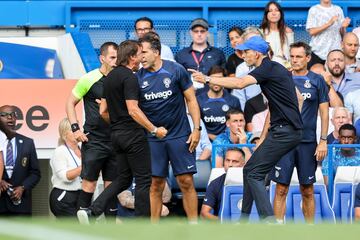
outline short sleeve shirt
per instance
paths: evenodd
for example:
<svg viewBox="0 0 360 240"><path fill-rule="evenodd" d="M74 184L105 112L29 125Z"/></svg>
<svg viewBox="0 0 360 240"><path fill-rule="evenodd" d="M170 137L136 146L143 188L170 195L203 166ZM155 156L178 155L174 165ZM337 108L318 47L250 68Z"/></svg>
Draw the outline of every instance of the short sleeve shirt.
<svg viewBox="0 0 360 240"><path fill-rule="evenodd" d="M325 81L322 76L309 71L306 76L293 76L294 83L300 92L304 99L301 114L302 119L303 123L303 137L302 142L316 142L316 126L318 110L321 103L329 102L328 91Z"/></svg>
<svg viewBox="0 0 360 240"><path fill-rule="evenodd" d="M186 70L179 63L163 60L162 68L155 72L151 72L143 68L138 71L137 76L140 89L140 107L150 121L156 126L164 126L168 131L168 135L162 140L177 138L189 135L191 132L187 116L183 92L192 86L192 82ZM149 141L161 141L161 140L149 134L148 136Z"/></svg>
<svg viewBox="0 0 360 240"><path fill-rule="evenodd" d="M203 203L203 204L208 206L212 208L214 212L212 213L216 216L218 216L221 204L221 201L224 183L225 182L226 174L224 174L219 177L215 179L208 185Z"/></svg>
<svg viewBox="0 0 360 240"><path fill-rule="evenodd" d="M225 91L224 90L223 96L219 98L209 98L207 92L202 93L202 94L197 96L198 103L200 108L201 117L206 127L207 132L211 134L217 135L225 131L226 127L226 119L225 115L228 110L233 109L241 110L240 103L238 99Z"/></svg>
<svg viewBox="0 0 360 240"><path fill-rule="evenodd" d="M126 130L130 128L142 128L139 124L135 122L129 114L126 104L126 100L139 100L139 87L138 82L136 77L133 73L131 69L123 66L118 66L109 73L104 83L104 93L103 97L107 100L108 109L110 117L111 127L114 130Z"/></svg>
<svg viewBox="0 0 360 240"><path fill-rule="evenodd" d="M339 16L338 20L324 31L316 35L311 37L310 45L313 52L323 60L327 60L326 59L328 52L334 49L341 49L341 36L340 31L342 23L344 19L344 15L342 10L339 6L335 5L331 5L330 7L324 7L318 4L309 9L306 25L307 30L318 27L322 26L328 22L334 16Z"/></svg>
<svg viewBox="0 0 360 240"><path fill-rule="evenodd" d="M272 125L281 124L290 124L296 129L302 129L302 121L298 106L298 101L295 89L295 85L290 72L280 64L265 57L260 65L248 74L255 78L260 86L263 93L268 100L269 108L271 114L270 119Z"/></svg>

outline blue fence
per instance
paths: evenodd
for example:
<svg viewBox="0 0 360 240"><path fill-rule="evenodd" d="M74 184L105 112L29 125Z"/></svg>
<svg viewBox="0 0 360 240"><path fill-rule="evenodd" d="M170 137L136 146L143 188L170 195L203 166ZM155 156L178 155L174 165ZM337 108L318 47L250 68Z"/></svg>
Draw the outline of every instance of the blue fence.
<svg viewBox="0 0 360 240"><path fill-rule="evenodd" d="M333 195L334 177L333 162L335 149L338 148L345 148L343 147L350 148L360 148L360 144L329 144L328 147L328 157L329 161L328 168L328 192L330 202L332 202ZM213 168L215 167L216 159L216 148L223 147L227 148L232 147L247 147L251 148L255 146L254 144L218 144L220 145L215 144L212 146L212 150L211 163Z"/></svg>

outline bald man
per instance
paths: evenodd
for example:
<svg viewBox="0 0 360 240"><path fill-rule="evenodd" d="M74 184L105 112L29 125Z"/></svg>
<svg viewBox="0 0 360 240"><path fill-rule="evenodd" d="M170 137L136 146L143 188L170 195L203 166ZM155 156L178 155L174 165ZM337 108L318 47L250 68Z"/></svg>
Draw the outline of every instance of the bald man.
<svg viewBox="0 0 360 240"><path fill-rule="evenodd" d="M342 49L345 55L345 62L346 66L345 68L345 72L349 73L358 72L360 71L360 61L356 59L356 57L359 47L359 40L357 36L357 35L352 32L349 32L344 35L342 43Z"/></svg>

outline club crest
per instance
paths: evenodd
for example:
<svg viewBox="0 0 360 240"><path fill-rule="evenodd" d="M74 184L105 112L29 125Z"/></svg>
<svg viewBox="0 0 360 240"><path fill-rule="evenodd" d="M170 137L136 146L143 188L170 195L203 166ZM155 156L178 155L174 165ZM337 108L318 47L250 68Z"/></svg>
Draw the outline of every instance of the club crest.
<svg viewBox="0 0 360 240"><path fill-rule="evenodd" d="M307 88L311 88L312 84L311 86L310 80L306 80L304 84L304 87Z"/></svg>
<svg viewBox="0 0 360 240"><path fill-rule="evenodd" d="M21 161L21 165L24 167L26 167L28 162L28 161L27 157L24 157Z"/></svg>
<svg viewBox="0 0 360 240"><path fill-rule="evenodd" d="M229 110L229 106L226 104L222 106L222 110L225 112L227 112Z"/></svg>
<svg viewBox="0 0 360 240"><path fill-rule="evenodd" d="M164 77L163 82L166 88L169 88L171 83L171 79L169 78L165 78Z"/></svg>

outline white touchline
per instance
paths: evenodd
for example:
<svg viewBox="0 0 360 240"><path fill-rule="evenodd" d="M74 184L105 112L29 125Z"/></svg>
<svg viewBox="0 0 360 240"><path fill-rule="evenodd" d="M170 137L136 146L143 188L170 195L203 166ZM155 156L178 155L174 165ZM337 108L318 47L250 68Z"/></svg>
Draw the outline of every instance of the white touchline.
<svg viewBox="0 0 360 240"><path fill-rule="evenodd" d="M65 239L88 240L107 240L111 238L105 238L101 236L96 236L74 232L66 230L53 229L52 227L48 226L41 226L30 224L25 224L11 221L7 220L0 220L0 236L1 234L13 237L18 237L24 239L49 240L49 238L54 239Z"/></svg>

